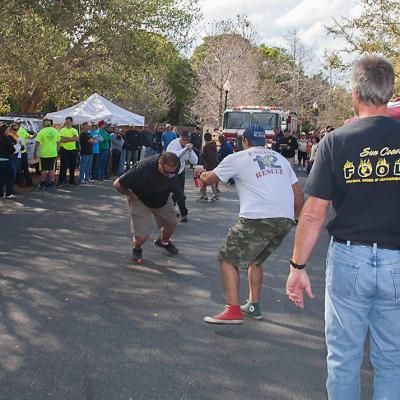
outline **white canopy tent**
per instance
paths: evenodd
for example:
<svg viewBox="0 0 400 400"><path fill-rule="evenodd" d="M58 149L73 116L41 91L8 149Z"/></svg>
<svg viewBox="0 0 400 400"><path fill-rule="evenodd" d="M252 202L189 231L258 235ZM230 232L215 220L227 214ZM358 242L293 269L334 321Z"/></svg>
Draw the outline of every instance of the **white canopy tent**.
<svg viewBox="0 0 400 400"><path fill-rule="evenodd" d="M70 116L73 118L74 124L81 124L85 122L99 121L103 120L108 123L116 123L119 125L128 125L133 124L137 126L143 126L145 121L144 117L128 111L114 104L97 93L95 93L84 101L76 105L57 112L49 113L44 117L47 118L52 119L55 124L62 124L66 117Z"/></svg>

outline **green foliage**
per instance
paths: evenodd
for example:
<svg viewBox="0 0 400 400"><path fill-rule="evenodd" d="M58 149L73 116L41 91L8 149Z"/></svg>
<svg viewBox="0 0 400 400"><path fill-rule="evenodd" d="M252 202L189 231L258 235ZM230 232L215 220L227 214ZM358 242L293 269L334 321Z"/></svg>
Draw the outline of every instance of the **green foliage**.
<svg viewBox="0 0 400 400"><path fill-rule="evenodd" d="M50 98L59 106L70 105L95 91L109 94L111 99L120 98L123 91L126 96L125 101L133 107L146 105L146 98L154 112L163 96L158 91L170 91L167 82L171 69L180 57L178 50L190 42L190 28L198 14L197 0L5 0L0 11L0 43L4 56L4 62L0 66L0 77L9 89L9 93L24 111L37 111ZM163 105L163 113L169 112Z"/></svg>

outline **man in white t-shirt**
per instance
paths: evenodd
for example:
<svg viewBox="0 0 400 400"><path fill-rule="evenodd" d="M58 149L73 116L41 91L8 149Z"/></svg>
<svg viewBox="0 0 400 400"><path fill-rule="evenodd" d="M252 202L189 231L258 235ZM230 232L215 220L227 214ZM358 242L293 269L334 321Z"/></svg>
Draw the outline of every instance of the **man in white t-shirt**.
<svg viewBox="0 0 400 400"><path fill-rule="evenodd" d="M303 194L295 174L288 161L278 153L265 147L265 131L256 125L245 130L243 137L243 151L227 156L213 171L205 172L200 166L195 168L195 176L199 176L204 185L210 185L220 181L227 182L229 178L234 178L240 203L239 221L230 230L218 253L224 286L226 291L227 304L223 312L212 317L204 317L205 322L217 324L243 324L243 315L257 319L262 319L259 302L263 277L262 264L273 251L278 247L293 225L299 214L303 203ZM239 288L239 268L247 269L249 284L249 295L246 303L240 307Z"/></svg>
<svg viewBox="0 0 400 400"><path fill-rule="evenodd" d="M193 150L193 146L190 142L191 137L189 131L185 131L181 133L179 138L172 140L169 144L167 148L167 152L172 152L176 154L179 158L180 162L180 168L178 174L179 190L172 196L174 203L177 203L178 205L181 217L181 222L188 222L188 216L187 218L188 210L186 207L186 197L184 193L185 183L185 166L187 161L193 165L197 165L198 161L198 158L196 154Z"/></svg>

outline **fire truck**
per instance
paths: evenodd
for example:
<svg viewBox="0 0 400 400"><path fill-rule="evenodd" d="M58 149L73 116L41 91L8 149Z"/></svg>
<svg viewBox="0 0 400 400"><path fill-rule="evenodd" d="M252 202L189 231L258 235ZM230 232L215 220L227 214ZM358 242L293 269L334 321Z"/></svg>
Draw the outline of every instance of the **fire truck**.
<svg viewBox="0 0 400 400"><path fill-rule="evenodd" d="M225 110L223 124L223 134L226 140L232 143L236 151L242 149L242 137L244 130L252 125L258 124L265 130L266 142L268 149L272 147L274 140L274 134L273 129L277 127L282 130L288 129L291 133L297 133L298 117L296 113L289 111L283 111L280 107L270 106L238 106Z"/></svg>

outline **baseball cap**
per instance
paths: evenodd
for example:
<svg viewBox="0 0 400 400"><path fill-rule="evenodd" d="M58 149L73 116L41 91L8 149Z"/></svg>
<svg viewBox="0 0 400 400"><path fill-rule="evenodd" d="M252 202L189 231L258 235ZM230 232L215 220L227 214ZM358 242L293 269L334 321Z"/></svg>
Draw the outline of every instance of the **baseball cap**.
<svg viewBox="0 0 400 400"><path fill-rule="evenodd" d="M16 118L14 121L14 123L18 123L16 124L21 123L23 122L22 118Z"/></svg>
<svg viewBox="0 0 400 400"><path fill-rule="evenodd" d="M245 138L249 141L252 146L265 146L265 132L263 128L261 126L257 125L253 125L249 127L244 131L243 136Z"/></svg>
<svg viewBox="0 0 400 400"><path fill-rule="evenodd" d="M301 136L306 136L306 133L305 132L301 132Z"/></svg>

